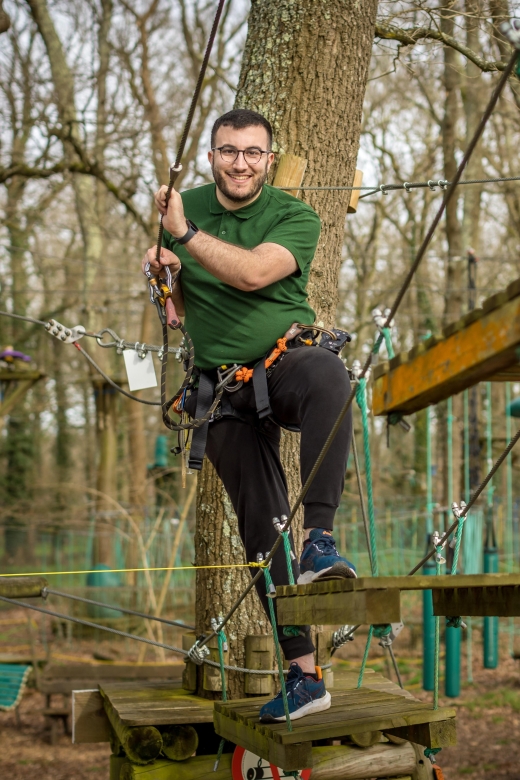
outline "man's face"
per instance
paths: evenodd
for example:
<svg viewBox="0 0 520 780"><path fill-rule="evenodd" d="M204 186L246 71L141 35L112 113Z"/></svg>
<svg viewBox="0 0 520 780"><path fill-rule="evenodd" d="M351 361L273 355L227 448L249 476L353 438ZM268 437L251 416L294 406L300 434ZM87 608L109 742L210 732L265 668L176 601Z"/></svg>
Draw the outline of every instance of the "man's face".
<svg viewBox="0 0 520 780"><path fill-rule="evenodd" d="M216 184L220 191L231 201L235 203L243 203L253 200L259 193L267 178L267 174L274 159L274 153L261 154L259 162L253 163L247 161L241 153L235 161L227 161L223 159L219 150L208 152L208 156ZM263 126L252 126L240 129L224 126L218 129L215 140L215 147L233 148L237 150L250 150L254 149L264 151L268 149L268 134Z"/></svg>

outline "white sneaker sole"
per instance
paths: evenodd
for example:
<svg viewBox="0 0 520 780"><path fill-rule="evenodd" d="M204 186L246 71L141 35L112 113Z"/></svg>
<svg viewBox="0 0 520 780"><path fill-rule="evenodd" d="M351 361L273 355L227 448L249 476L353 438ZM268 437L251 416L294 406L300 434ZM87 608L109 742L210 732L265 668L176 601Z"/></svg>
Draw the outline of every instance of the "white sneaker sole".
<svg viewBox="0 0 520 780"><path fill-rule="evenodd" d="M338 579L357 578L357 574L353 569L342 564L339 566L338 563L319 572L308 571L298 577L297 584L308 584L317 580L326 579Z"/></svg>
<svg viewBox="0 0 520 780"><path fill-rule="evenodd" d="M331 694L327 691L323 697L312 701L300 708L290 715L291 722L306 716L307 715L324 711L330 708L331 704ZM271 722L285 722L287 717L283 716L278 718L272 718Z"/></svg>

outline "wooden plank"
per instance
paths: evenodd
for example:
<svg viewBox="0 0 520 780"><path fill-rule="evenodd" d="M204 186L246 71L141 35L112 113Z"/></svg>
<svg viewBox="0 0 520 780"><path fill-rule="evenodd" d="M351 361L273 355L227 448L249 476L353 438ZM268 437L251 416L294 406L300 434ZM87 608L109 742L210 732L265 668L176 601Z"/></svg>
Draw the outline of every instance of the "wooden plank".
<svg viewBox="0 0 520 780"><path fill-rule="evenodd" d="M174 689L163 683L142 685L129 687L125 684L104 683L100 682L100 687L103 694L109 702L124 726L167 725L206 723L211 722L213 717L213 701L196 696L180 688Z"/></svg>
<svg viewBox="0 0 520 780"><path fill-rule="evenodd" d="M333 580L296 586L282 586L277 589L278 602L283 597L305 596L323 593L325 588L332 594L349 593L355 591L362 591L391 589L404 590L433 590L442 589L449 590L463 588L501 588L511 586L520 586L520 573L507 574L503 573L490 574L460 575L453 576L449 575L434 576L418 574L411 576L365 577L354 579Z"/></svg>
<svg viewBox="0 0 520 780"><path fill-rule="evenodd" d="M444 616L490 616L511 617L520 616L520 586L501 586L497 587L481 587L432 590L434 614Z"/></svg>
<svg viewBox="0 0 520 780"><path fill-rule="evenodd" d="M121 664L117 662L100 662L96 663L84 663L64 664L52 663L47 665L42 673L45 680L56 679L81 679L118 680L148 680L148 681L165 679L170 680L180 680L184 669L184 663L144 664Z"/></svg>
<svg viewBox="0 0 520 780"><path fill-rule="evenodd" d="M494 310L484 313L475 321L468 325L469 317L464 318L463 327L413 359L374 379L372 392L373 398L373 414L379 415L397 412L408 414L440 401L498 373L511 366L517 365L519 361L517 350L520 345L520 297L517 296ZM471 313L474 318L477 314Z"/></svg>
<svg viewBox="0 0 520 780"><path fill-rule="evenodd" d="M457 742L456 733L456 724L455 717L447 720L422 724L418 724L387 730L385 733L431 748L441 748L454 746Z"/></svg>
<svg viewBox="0 0 520 780"><path fill-rule="evenodd" d="M91 690L75 690L72 694L72 744L86 743L109 742L111 731L110 724L104 708L102 697L98 689Z"/></svg>
<svg viewBox="0 0 520 780"><path fill-rule="evenodd" d="M272 635L249 635L245 637L245 668L257 670L274 668L274 648ZM272 693L273 687L273 675L246 674L245 679L245 693L259 695L267 695Z"/></svg>
<svg viewBox="0 0 520 780"><path fill-rule="evenodd" d="M243 723L235 721L221 713L214 711L214 728L218 735L232 742L241 746L276 766L288 771L300 769L312 767L312 746L310 742L297 744L284 745L267 738L257 730L249 727Z"/></svg>
<svg viewBox="0 0 520 780"><path fill-rule="evenodd" d="M373 624L397 622L401 621L400 604L400 590L388 588L377 592L365 590L355 592L325 593L285 598L277 597L277 614L280 625L298 625Z"/></svg>

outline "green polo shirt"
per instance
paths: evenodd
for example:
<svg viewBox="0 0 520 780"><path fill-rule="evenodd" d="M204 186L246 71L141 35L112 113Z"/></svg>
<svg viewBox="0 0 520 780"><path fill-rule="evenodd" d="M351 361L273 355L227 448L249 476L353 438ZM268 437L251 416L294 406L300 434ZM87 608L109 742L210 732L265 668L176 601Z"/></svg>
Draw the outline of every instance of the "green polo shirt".
<svg viewBox="0 0 520 780"><path fill-rule="evenodd" d="M228 211L216 198L216 184L209 184L182 193L185 215L202 230L222 240L247 249L252 249L263 243L271 242L286 247L296 259L298 270L286 278L255 291L242 291L217 279L195 261L184 246L176 245L171 235L164 231L163 245L180 257L182 265L181 281L185 305L185 325L194 343L196 366L206 370L222 365L252 363L270 350L294 322L314 323L315 313L308 303L306 287L320 232L320 219L311 207L287 193L265 184L259 197L251 204L234 211Z"/></svg>

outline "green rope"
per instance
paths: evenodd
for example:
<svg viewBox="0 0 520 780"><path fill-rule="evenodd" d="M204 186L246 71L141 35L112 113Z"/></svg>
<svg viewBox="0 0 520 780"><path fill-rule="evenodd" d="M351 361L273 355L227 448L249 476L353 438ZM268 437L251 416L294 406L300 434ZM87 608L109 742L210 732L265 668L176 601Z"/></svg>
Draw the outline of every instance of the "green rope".
<svg viewBox="0 0 520 780"><path fill-rule="evenodd" d="M388 356L389 360L395 357L395 355L391 339L390 329L385 326L382 330L383 335Z"/></svg>
<svg viewBox="0 0 520 780"><path fill-rule="evenodd" d="M213 770L215 772L217 771L226 741L225 739L221 739L218 750Z"/></svg>
<svg viewBox="0 0 520 780"><path fill-rule="evenodd" d="M433 709L438 710L439 688L439 676L440 654L440 619L437 615L435 618L435 636L434 659L434 694ZM441 572L441 564L440 560L442 553L442 546L438 545L436 548L437 555L436 566L436 575L439 576Z"/></svg>
<svg viewBox="0 0 520 780"><path fill-rule="evenodd" d="M301 631L299 626L290 625L288 626L284 626L283 628L283 632L284 636L291 637L295 637L300 635Z"/></svg>
<svg viewBox="0 0 520 780"><path fill-rule="evenodd" d="M227 703L227 698L226 681L224 663L224 653L227 648L227 639L222 629L217 632L218 647L219 657L220 671L222 688L222 701Z"/></svg>
<svg viewBox="0 0 520 780"><path fill-rule="evenodd" d="M378 576L379 571L378 567L375 518L373 494L372 474L368 419L368 413L366 397L366 380L363 378L359 380L356 389L356 400L361 411L365 464L365 475L367 491L367 497L369 521L369 532L371 552L371 564L373 576Z"/></svg>
<svg viewBox="0 0 520 780"><path fill-rule="evenodd" d="M467 516L463 515L458 518L458 524L456 534L456 541L455 545L452 565L451 570L451 574L454 575L457 573L458 563L461 544L464 525L466 517Z"/></svg>
<svg viewBox="0 0 520 780"><path fill-rule="evenodd" d="M287 569L288 573L289 585L295 585L291 556L291 548L289 536L289 531L285 531L281 533L283 541L284 548L286 559Z"/></svg>
<svg viewBox="0 0 520 780"><path fill-rule="evenodd" d="M373 630L373 633L376 638L382 638L389 635L392 630L392 626L389 624L381 624L372 626Z"/></svg>
<svg viewBox="0 0 520 780"><path fill-rule="evenodd" d="M371 641L374 630L374 626L370 625L365 649L362 661L359 675L358 679L357 688L361 688L363 681L364 674L367 661Z"/></svg>
<svg viewBox="0 0 520 780"><path fill-rule="evenodd" d="M428 758L434 763L435 761L434 757L443 749L441 748L425 748L424 753L425 757Z"/></svg>
<svg viewBox="0 0 520 780"><path fill-rule="evenodd" d="M227 703L227 696L226 681L224 663L225 663L224 654L227 644L227 640L223 630L219 630L217 633L219 660L222 689L222 701ZM218 750L216 759L213 770L215 772L217 771L226 741L225 739L221 739Z"/></svg>
<svg viewBox="0 0 520 780"><path fill-rule="evenodd" d="M266 582L269 610L272 627L274 643L280 680L284 709L288 731L292 731L292 724L290 718L289 706L288 702L286 686L283 671L283 663L281 654L281 650L278 638L276 619L274 610L273 599L269 597L271 593L273 585L268 566L263 569Z"/></svg>

